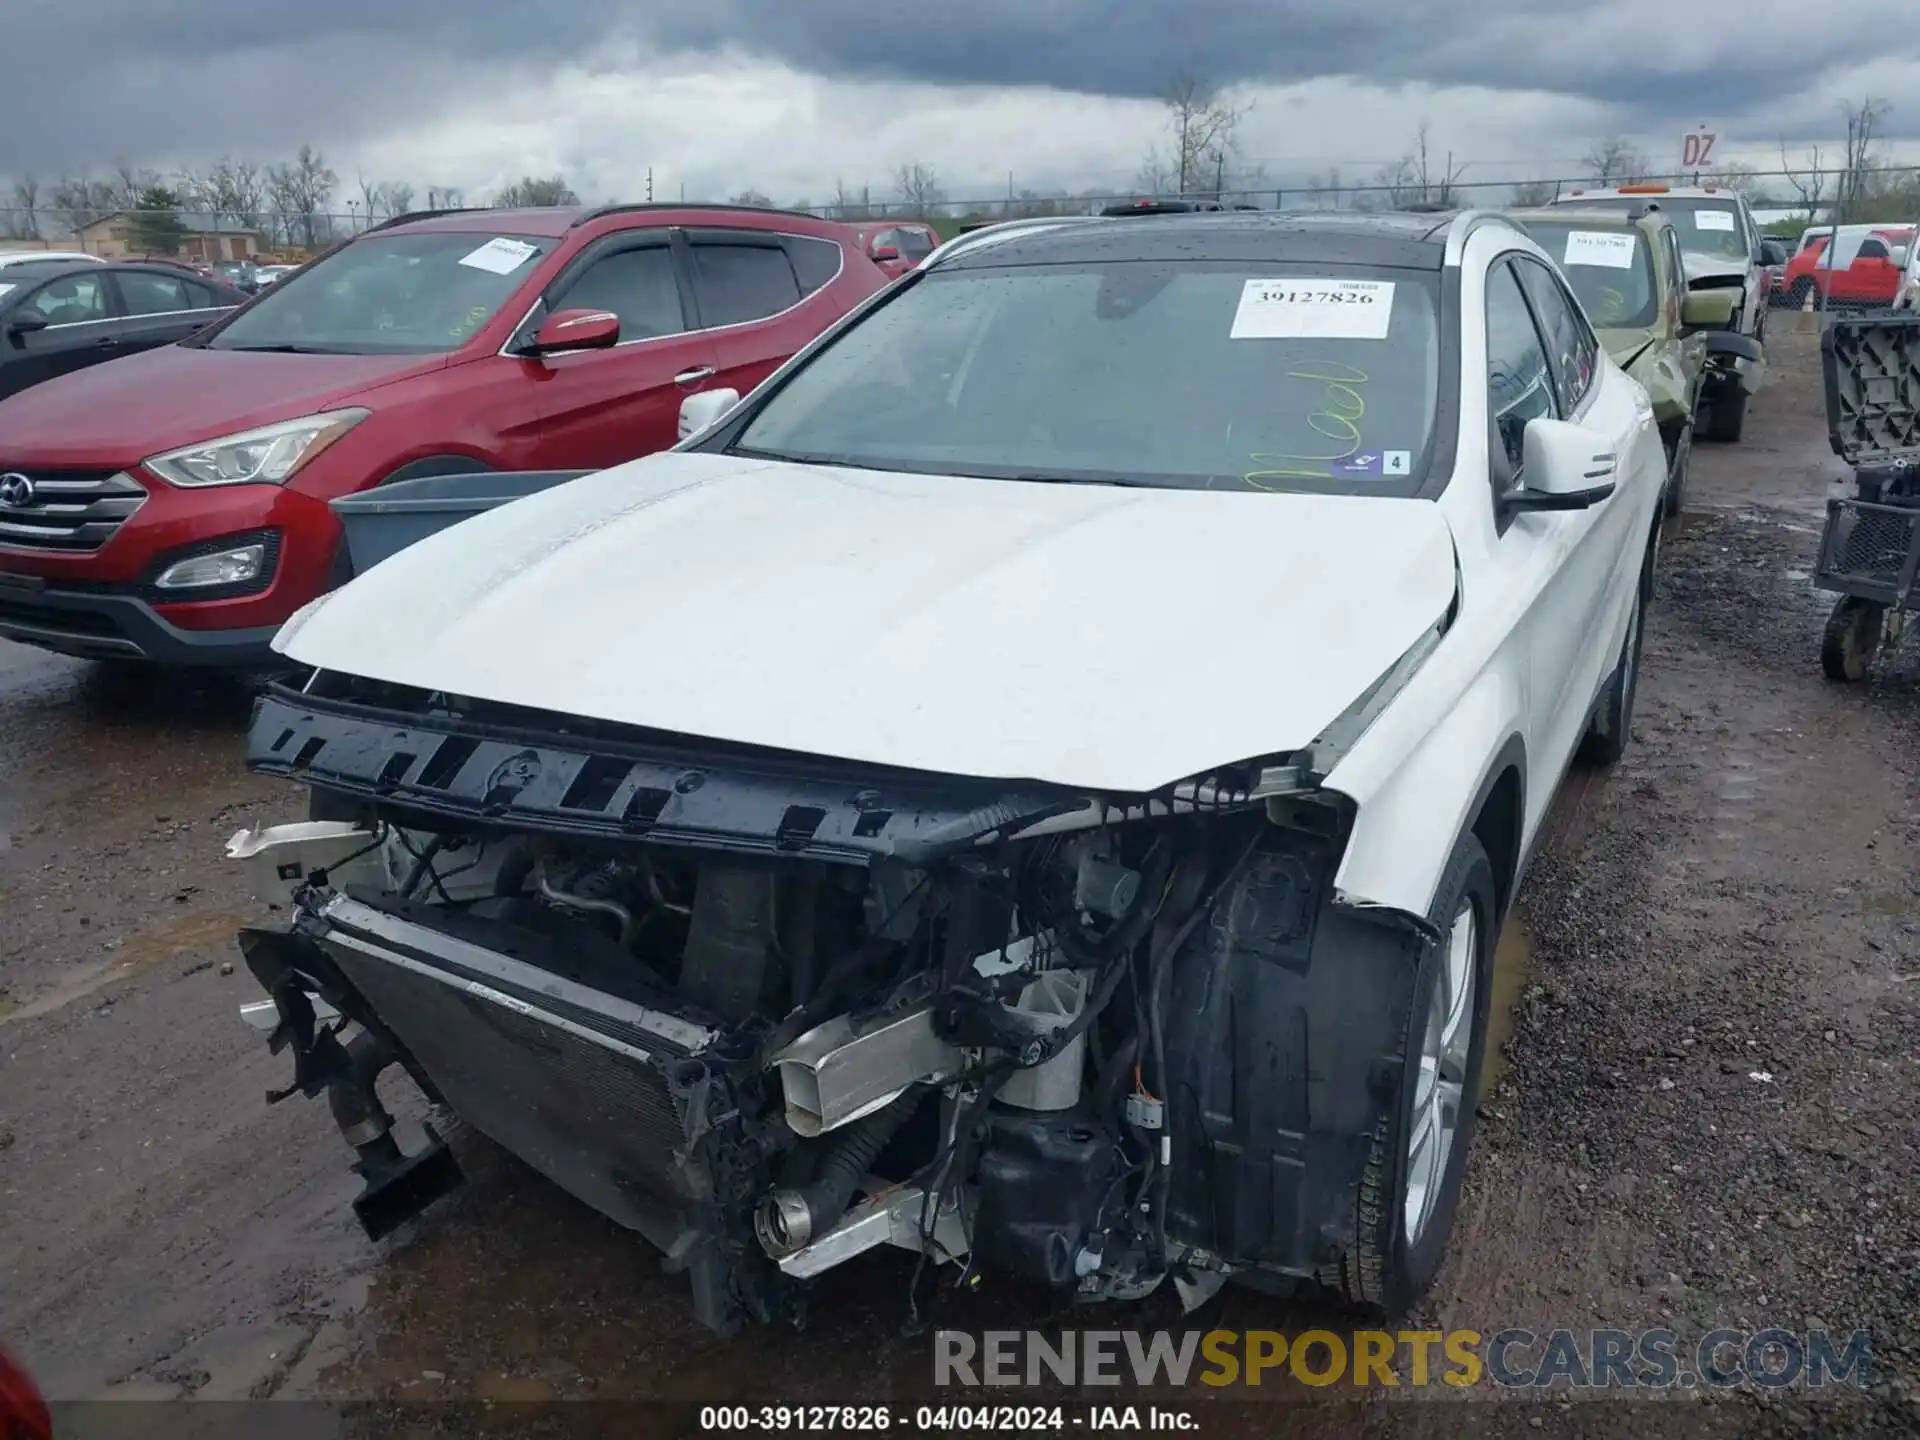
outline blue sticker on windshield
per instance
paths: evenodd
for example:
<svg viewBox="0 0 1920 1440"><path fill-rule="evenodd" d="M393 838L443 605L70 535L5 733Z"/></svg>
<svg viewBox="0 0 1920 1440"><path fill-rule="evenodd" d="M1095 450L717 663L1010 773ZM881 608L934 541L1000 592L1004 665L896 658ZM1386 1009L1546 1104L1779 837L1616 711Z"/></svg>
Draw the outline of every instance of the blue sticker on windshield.
<svg viewBox="0 0 1920 1440"><path fill-rule="evenodd" d="M1363 451L1333 462L1332 473L1337 476L1404 476L1410 473L1411 452L1403 450Z"/></svg>

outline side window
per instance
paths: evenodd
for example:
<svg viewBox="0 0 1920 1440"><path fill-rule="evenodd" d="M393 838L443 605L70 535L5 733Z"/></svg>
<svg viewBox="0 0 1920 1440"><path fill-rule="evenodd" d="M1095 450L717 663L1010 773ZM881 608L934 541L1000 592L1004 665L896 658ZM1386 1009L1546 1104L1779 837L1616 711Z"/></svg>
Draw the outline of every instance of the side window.
<svg viewBox="0 0 1920 1440"><path fill-rule="evenodd" d="M1599 362L1599 343L1585 319L1550 269L1529 259L1516 259L1513 263L1533 305L1553 366L1563 415L1571 415L1585 397L1593 381Z"/></svg>
<svg viewBox="0 0 1920 1440"><path fill-rule="evenodd" d="M898 232L900 251L903 258L917 262L930 254L935 247L933 239L927 231L918 227L907 227Z"/></svg>
<svg viewBox="0 0 1920 1440"><path fill-rule="evenodd" d="M549 302L548 314L561 309L584 308L610 311L620 317L620 342L676 334L687 330L671 251L664 243L613 252L593 262Z"/></svg>
<svg viewBox="0 0 1920 1440"><path fill-rule="evenodd" d="M109 318L110 312L103 276L89 274L65 276L50 282L26 302L26 308L43 316L50 326L78 323Z"/></svg>
<svg viewBox="0 0 1920 1440"><path fill-rule="evenodd" d="M811 295L832 281L842 266L841 248L834 241L802 236L786 236L782 240L803 295Z"/></svg>
<svg viewBox="0 0 1920 1440"><path fill-rule="evenodd" d="M801 286L785 250L778 245L695 241L693 245L694 274L693 282L703 324L709 328L765 319L798 303L802 297Z"/></svg>
<svg viewBox="0 0 1920 1440"><path fill-rule="evenodd" d="M1530 309L1509 263L1502 262L1488 271L1486 305L1489 403L1492 423L1516 481L1521 477L1524 457L1523 439L1526 426L1532 419L1555 416L1556 408L1548 359Z"/></svg>
<svg viewBox="0 0 1920 1440"><path fill-rule="evenodd" d="M191 306L195 308L214 308L227 306L229 303L210 288L188 280L185 284Z"/></svg>
<svg viewBox="0 0 1920 1440"><path fill-rule="evenodd" d="M1855 259L1890 259L1890 252L1883 240L1876 236L1868 236L1862 243Z"/></svg>
<svg viewBox="0 0 1920 1440"><path fill-rule="evenodd" d="M187 283L173 277L133 271L122 271L115 275L125 313L134 317L177 312L191 308L194 303L189 297Z"/></svg>

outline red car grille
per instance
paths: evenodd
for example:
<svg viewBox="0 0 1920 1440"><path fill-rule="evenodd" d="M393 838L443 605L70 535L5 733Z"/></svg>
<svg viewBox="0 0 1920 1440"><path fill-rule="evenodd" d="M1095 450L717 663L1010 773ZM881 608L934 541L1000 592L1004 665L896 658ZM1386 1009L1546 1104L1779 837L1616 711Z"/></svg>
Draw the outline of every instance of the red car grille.
<svg viewBox="0 0 1920 1440"><path fill-rule="evenodd" d="M99 550L147 498L147 490L130 476L120 472L15 469L0 462L0 547L85 554Z"/></svg>

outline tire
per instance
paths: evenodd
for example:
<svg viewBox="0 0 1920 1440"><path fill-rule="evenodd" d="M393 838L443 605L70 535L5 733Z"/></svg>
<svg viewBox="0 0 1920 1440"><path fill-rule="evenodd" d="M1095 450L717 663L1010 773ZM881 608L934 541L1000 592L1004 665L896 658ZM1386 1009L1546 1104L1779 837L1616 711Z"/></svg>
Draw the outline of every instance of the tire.
<svg viewBox="0 0 1920 1440"><path fill-rule="evenodd" d="M1880 648L1885 629L1885 610L1883 606L1848 595L1837 602L1824 628L1821 651L1822 670L1828 679L1838 683L1857 683L1865 679Z"/></svg>
<svg viewBox="0 0 1920 1440"><path fill-rule="evenodd" d="M1651 576L1645 574L1636 596L1620 658L1603 692L1602 699L1578 748L1577 759L1588 766L1603 767L1616 763L1624 753L1630 740L1632 715L1636 697Z"/></svg>
<svg viewBox="0 0 1920 1440"><path fill-rule="evenodd" d="M1675 437L1669 453L1669 476L1663 499L1663 508L1665 516L1672 517L1681 513L1688 476L1693 429L1693 425L1690 420L1683 426Z"/></svg>
<svg viewBox="0 0 1920 1440"><path fill-rule="evenodd" d="M1701 437L1717 443L1736 443L1741 439L1749 396L1736 382L1730 381L1716 388L1723 392L1720 396L1707 402L1707 422L1698 428Z"/></svg>
<svg viewBox="0 0 1920 1440"><path fill-rule="evenodd" d="M1442 876L1431 915L1444 939L1426 946L1410 985L1397 1062L1399 1081L1395 1098L1374 1129L1357 1191L1351 1241L1340 1261L1321 1270L1320 1283L1345 1303L1394 1316L1402 1315L1428 1290L1445 1256L1479 1104L1498 921L1492 867L1478 838L1470 831L1459 838ZM1439 1149L1415 1147L1417 1134L1448 1137ZM1446 1120L1451 1109L1451 1131L1435 1128L1433 1122Z"/></svg>

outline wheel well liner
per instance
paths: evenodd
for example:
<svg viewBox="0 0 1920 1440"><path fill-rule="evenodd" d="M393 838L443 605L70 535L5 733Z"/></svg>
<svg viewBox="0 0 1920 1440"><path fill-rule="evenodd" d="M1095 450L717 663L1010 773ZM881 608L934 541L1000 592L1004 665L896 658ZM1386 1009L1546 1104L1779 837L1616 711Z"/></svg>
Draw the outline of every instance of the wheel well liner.
<svg viewBox="0 0 1920 1440"><path fill-rule="evenodd" d="M1526 811L1524 746L1519 736L1510 736L1496 757L1473 807L1473 818L1468 827L1485 849L1493 870L1498 914L1505 917L1518 885Z"/></svg>

